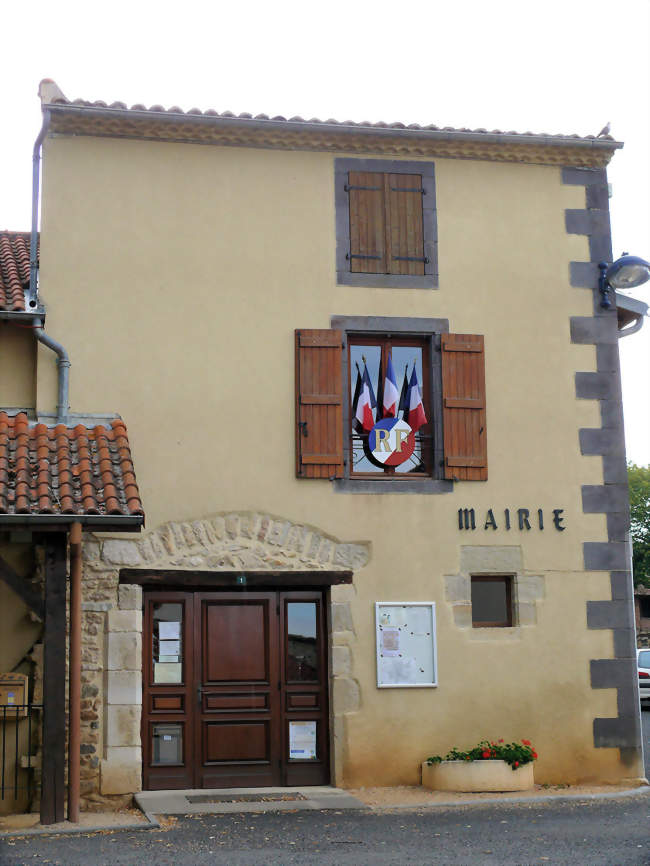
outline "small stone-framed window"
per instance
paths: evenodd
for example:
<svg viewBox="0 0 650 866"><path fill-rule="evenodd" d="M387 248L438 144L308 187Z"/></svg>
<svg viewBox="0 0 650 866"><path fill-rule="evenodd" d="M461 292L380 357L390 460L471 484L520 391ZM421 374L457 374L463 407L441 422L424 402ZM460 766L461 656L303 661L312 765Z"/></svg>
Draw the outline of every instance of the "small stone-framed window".
<svg viewBox="0 0 650 866"><path fill-rule="evenodd" d="M471 580L471 596L472 624L473 628L513 627L513 575L472 575Z"/></svg>

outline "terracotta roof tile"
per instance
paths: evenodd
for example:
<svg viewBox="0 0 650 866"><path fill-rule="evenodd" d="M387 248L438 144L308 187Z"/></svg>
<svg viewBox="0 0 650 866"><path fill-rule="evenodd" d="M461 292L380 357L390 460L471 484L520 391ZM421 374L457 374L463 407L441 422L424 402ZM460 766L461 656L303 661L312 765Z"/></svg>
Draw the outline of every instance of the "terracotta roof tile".
<svg viewBox="0 0 650 866"><path fill-rule="evenodd" d="M6 231L0 231L0 311L25 312L25 293L29 286L30 270L30 232L14 232Z"/></svg>
<svg viewBox="0 0 650 866"><path fill-rule="evenodd" d="M135 104L128 108L124 102L113 102L109 107L104 100L91 101L80 99L71 100L64 97L57 86L53 85L56 90L48 91L48 97L44 99L43 105L109 109L130 112L145 112L153 114L170 114L184 116L203 116L217 118L306 124L307 126L324 125L346 127L364 127L378 129L403 129L415 131L436 131L491 136L544 137L560 141L564 140L612 142L617 141L610 135L597 135L559 134L507 131L498 129L441 127L434 124L423 125L416 123L391 122L381 121L375 122L346 120L342 121L332 118L324 120L314 117L306 119L299 115L293 116L289 119L281 115L272 116L262 113L253 116L249 113L235 114L229 110L220 112L213 109L201 110L195 107L185 111L176 105L166 108L159 103L148 107L141 103Z"/></svg>
<svg viewBox="0 0 650 866"><path fill-rule="evenodd" d="M3 515L70 515L145 516L138 489L125 425L120 418L92 427L79 424L72 428L60 424L51 426L41 423L31 426L25 413L12 415L0 410L0 522Z"/></svg>

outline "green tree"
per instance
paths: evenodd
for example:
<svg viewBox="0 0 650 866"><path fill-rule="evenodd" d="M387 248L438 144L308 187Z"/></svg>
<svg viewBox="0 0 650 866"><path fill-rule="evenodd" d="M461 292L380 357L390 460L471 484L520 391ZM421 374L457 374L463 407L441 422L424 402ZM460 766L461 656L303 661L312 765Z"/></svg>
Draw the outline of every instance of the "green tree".
<svg viewBox="0 0 650 866"><path fill-rule="evenodd" d="M628 477L630 498L631 520L631 533L633 544L633 557L634 583L650 587L650 466L638 466L633 463L628 463Z"/></svg>

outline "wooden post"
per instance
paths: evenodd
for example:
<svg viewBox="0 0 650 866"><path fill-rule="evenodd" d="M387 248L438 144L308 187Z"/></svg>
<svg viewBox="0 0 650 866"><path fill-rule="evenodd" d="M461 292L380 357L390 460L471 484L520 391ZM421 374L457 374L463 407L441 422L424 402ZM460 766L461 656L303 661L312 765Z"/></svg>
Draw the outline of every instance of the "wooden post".
<svg viewBox="0 0 650 866"><path fill-rule="evenodd" d="M73 823L79 823L80 773L80 717L81 707L80 703L81 689L81 579L82 575L81 546L82 528L79 522L71 524L70 533L70 622L69 645L69 708L68 712L69 724L68 767L68 820Z"/></svg>
<svg viewBox="0 0 650 866"><path fill-rule="evenodd" d="M65 702L66 648L66 598L67 532L53 534L45 540L45 606L43 700L42 786L40 812L41 823L45 825L59 822L65 819L64 803L65 799L65 731L66 725Z"/></svg>

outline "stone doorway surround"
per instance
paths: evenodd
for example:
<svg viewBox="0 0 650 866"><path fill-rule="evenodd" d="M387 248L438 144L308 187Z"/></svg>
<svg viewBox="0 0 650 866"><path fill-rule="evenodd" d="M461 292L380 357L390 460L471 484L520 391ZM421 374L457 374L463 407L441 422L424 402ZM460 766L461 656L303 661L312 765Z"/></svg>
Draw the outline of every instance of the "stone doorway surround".
<svg viewBox="0 0 650 866"><path fill-rule="evenodd" d="M142 591L140 585L119 583L120 569L195 570L205 572L241 570L297 571L357 571L369 563L370 543L344 543L311 526L258 512L227 512L185 523L167 523L137 539L102 538L92 533L84 534L83 553L82 689L81 804L85 811L120 807L141 789L142 625ZM355 636L350 603L356 592L354 585L333 585L330 592L329 637L332 779L334 785L341 780L346 746L345 717L359 710L361 701L359 685L353 674Z"/></svg>

